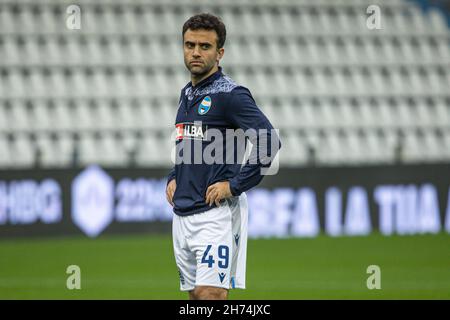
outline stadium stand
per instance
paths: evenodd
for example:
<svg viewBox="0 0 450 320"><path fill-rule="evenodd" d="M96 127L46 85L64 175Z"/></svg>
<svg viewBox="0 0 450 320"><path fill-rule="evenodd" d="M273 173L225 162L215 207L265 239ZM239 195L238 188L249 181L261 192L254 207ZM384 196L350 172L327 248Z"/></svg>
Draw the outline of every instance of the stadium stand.
<svg viewBox="0 0 450 320"><path fill-rule="evenodd" d="M0 1L0 164L1 168L68 167L95 163L110 166L170 167L171 137L180 89L190 80L182 61L181 26L188 17L200 11L212 12L221 16L229 29L222 66L227 74L250 89L259 105L280 131L284 144L280 156L281 166L340 165L439 162L450 160L450 33L445 14L434 6L424 11L416 2L401 0L331 0L309 1L304 0L260 1L241 0L225 1L126 1L122 0L76 1L81 9L81 30L68 30L66 8L72 3L56 0ZM381 30L370 30L366 24L368 6L373 4L381 7Z"/></svg>

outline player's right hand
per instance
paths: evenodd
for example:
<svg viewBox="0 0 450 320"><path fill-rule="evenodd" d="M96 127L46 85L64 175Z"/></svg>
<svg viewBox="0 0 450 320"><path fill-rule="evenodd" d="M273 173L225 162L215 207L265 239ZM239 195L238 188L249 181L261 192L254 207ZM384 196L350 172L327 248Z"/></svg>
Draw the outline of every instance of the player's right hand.
<svg viewBox="0 0 450 320"><path fill-rule="evenodd" d="M172 206L173 207L174 205L173 200L173 196L176 189L176 179L172 179L167 185L166 190L166 196L167 200Z"/></svg>

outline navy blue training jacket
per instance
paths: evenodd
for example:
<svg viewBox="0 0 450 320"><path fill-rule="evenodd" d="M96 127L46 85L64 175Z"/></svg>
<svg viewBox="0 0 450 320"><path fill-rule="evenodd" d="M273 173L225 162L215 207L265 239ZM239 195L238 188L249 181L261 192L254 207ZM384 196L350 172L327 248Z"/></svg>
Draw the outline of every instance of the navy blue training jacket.
<svg viewBox="0 0 450 320"><path fill-rule="evenodd" d="M272 151L270 139L276 139L279 148L281 144L277 134L271 134L272 125L256 104L250 92L247 88L238 85L230 78L222 73L220 66L218 71L200 82L194 87L190 81L182 90L175 124L176 130L176 151L184 161L178 161L169 174L167 183L175 178L177 186L173 198L174 206L173 210L176 215L185 216L206 211L216 206L205 203L206 191L209 186L220 181L229 181L232 195L237 196L257 185L264 177L261 173L261 168L269 167L278 150ZM204 151L211 142L216 140L208 134L210 129L220 130L224 135L227 129L239 129L246 130L252 128L256 130L263 129L267 130L268 147L261 157L257 151L262 142L260 138L250 139L253 145L252 154L255 160L252 164L247 161L242 167L242 158L231 155L231 151L237 155L238 142L234 144L234 149L229 150L225 148L225 141L223 141L223 163L207 163L203 162L194 164L195 144ZM219 155L222 151L216 150L209 154ZM234 157L234 163L229 163L230 157ZM187 153L189 147L192 153ZM190 163L185 159L191 159Z"/></svg>

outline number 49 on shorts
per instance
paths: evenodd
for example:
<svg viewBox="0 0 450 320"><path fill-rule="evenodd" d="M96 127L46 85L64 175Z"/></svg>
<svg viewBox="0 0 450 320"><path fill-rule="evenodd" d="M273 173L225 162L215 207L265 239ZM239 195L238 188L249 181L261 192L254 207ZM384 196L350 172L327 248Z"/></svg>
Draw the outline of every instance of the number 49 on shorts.
<svg viewBox="0 0 450 320"><path fill-rule="evenodd" d="M219 268L224 268L224 269L228 268L229 260L229 247L224 245L220 245L218 248L218 257L219 259L218 264ZM201 263L206 263L208 264L208 268L212 268L215 262L214 258L212 254L209 254L212 247L212 245L208 245L204 253L202 258Z"/></svg>

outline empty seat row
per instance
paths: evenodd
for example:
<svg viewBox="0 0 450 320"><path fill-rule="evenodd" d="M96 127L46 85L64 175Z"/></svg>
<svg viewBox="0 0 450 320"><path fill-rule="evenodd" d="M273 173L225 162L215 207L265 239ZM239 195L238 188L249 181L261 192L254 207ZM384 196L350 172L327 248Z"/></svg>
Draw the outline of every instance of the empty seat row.
<svg viewBox="0 0 450 320"><path fill-rule="evenodd" d="M442 162L450 160L450 128L439 130L424 129L384 130L359 129L295 130L281 130L280 134L283 144L279 158L281 166L315 165L355 165L371 163L422 162ZM18 134L11 136L0 134L0 151L2 155L0 162L1 167L28 167L36 165L47 167L63 167L96 163L108 166L122 166L126 165L171 167L172 163L173 145L170 134L147 131L139 134L133 133L123 133L119 134L104 132L99 134L85 132L77 135L66 133L53 134L39 133L32 136L25 134Z"/></svg>
<svg viewBox="0 0 450 320"><path fill-rule="evenodd" d="M295 68L278 68L274 66L263 68L250 68L228 67L224 66L224 72L232 77L238 83L246 86L256 95L269 96L300 95L382 95L447 95L450 81L450 70L442 67L429 67L409 68L403 67L381 68L374 67L334 68ZM41 68L36 70L12 69L5 72L0 77L0 96L6 98L43 97L76 97L80 98L93 97L168 97L177 98L181 89L185 86L190 79L185 70L181 68L172 69L162 68L146 68L123 69L100 68L94 69L88 68L80 69L57 68L51 69Z"/></svg>
<svg viewBox="0 0 450 320"><path fill-rule="evenodd" d="M420 127L429 128L444 128L450 126L450 100L441 98L434 98L427 102L422 99L397 99L393 98L385 99L340 99L315 98L290 101L279 101L275 99L263 104L261 108L273 122L275 127L296 129L305 128L390 128L416 128Z"/></svg>
<svg viewBox="0 0 450 320"><path fill-rule="evenodd" d="M175 122L177 106L176 100L160 99L151 101L145 100L141 101L129 100L84 100L76 101L72 100L50 101L40 100L34 101L19 100L0 105L0 131L9 132L25 131L29 132L38 131L51 131L116 130L142 130L151 129L155 130L172 128Z"/></svg>
<svg viewBox="0 0 450 320"><path fill-rule="evenodd" d="M169 134L163 135L156 132L145 132L138 137L134 133L129 134L123 133L119 136L115 134L106 132L99 134L88 133L84 132L76 136L70 133L60 133L56 134L38 133L32 136L21 133L10 136L0 134L0 167L30 167L34 166L53 167L66 167L76 165L85 165L95 163L107 166L122 166L126 165L171 167L171 155L173 143Z"/></svg>
<svg viewBox="0 0 450 320"><path fill-rule="evenodd" d="M404 130L401 135L395 130L376 131L372 130L340 130L318 131L311 130L303 132L293 131L282 131L283 147L280 151L280 165L285 166L312 165L311 164L326 166L341 165L353 165L400 162L404 163L425 162L444 162L450 160L450 130L448 129L437 132L433 130Z"/></svg>
<svg viewBox="0 0 450 320"><path fill-rule="evenodd" d="M230 37L227 42L224 61L228 65L252 65L261 66L270 61L270 65L286 65L386 65L399 64L448 65L450 58L449 38L385 38L380 36L374 37L338 37L326 38L304 37L290 37L283 34L277 37L264 36L260 37ZM53 37L35 36L10 36L0 37L0 53L2 57L0 66L75 66L94 66L101 65L117 67L124 65L137 66L183 66L183 57L181 37L151 37L101 36L87 37L74 35Z"/></svg>
<svg viewBox="0 0 450 320"><path fill-rule="evenodd" d="M340 99L335 97L292 98L282 97L262 100L258 98L257 102L261 109L273 123L276 128L290 128L294 129L309 128L353 128L406 128L410 127L437 128L449 126L450 122L450 98L439 97L421 98L357 98L353 97ZM0 132L67 131L75 131L82 130L95 131L102 130L111 131L126 130L165 130L173 127L177 110L177 99L100 99L78 100L74 99L54 100L11 100L0 102Z"/></svg>
<svg viewBox="0 0 450 320"><path fill-rule="evenodd" d="M91 3L80 4L82 17L81 32L86 33L100 33L107 34L122 33L126 34L147 33L157 34L161 33L174 35L180 33L181 26L186 19L198 11L216 11L228 26L230 33L245 33L250 35L261 34L278 34L280 29L289 34L317 34L356 33L367 34L372 31L367 25L368 15L366 11L372 3L368 3L352 6L340 7L331 3L327 6L315 5L302 6L298 4L289 6L282 5L267 7L261 5L245 6L241 5L232 7L207 3L195 6L188 2L181 6L171 6L165 5L155 6L139 4L119 4L111 5L107 3L95 5ZM66 29L66 20L69 15L65 12L71 3L49 5L45 4L38 6L25 3L21 5L2 5L0 12L0 33L50 33L71 31ZM380 32L392 34L401 33L425 33L432 32L445 33L447 26L445 17L440 11L433 8L424 14L421 10L412 4L406 7L395 7L383 6L387 1L378 1L378 6L383 16ZM41 26L40 30L35 28Z"/></svg>

